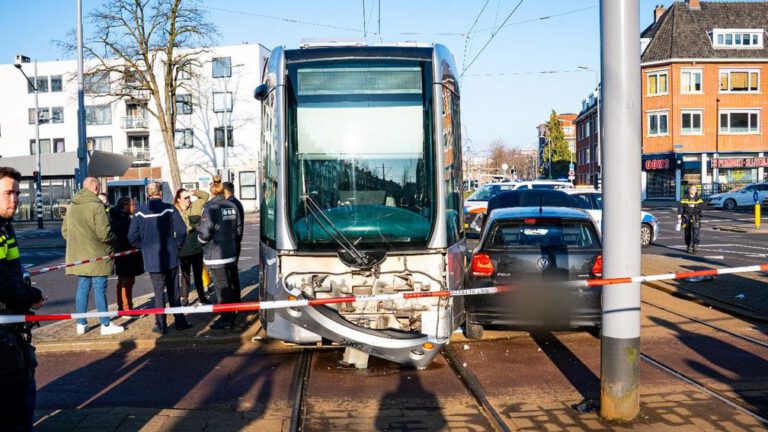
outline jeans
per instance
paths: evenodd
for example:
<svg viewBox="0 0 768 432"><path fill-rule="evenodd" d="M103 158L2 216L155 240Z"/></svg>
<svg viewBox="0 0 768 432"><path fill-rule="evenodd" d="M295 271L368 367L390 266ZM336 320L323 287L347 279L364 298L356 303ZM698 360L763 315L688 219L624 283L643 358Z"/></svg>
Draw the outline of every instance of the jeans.
<svg viewBox="0 0 768 432"><path fill-rule="evenodd" d="M76 297L76 310L79 314L87 312L90 290L92 285L94 292L94 302L98 312L108 312L108 307L106 295L107 285L107 276L79 276ZM110 319L106 317L101 317L100 321L102 325L110 325ZM77 319L78 324L87 325L86 319Z"/></svg>

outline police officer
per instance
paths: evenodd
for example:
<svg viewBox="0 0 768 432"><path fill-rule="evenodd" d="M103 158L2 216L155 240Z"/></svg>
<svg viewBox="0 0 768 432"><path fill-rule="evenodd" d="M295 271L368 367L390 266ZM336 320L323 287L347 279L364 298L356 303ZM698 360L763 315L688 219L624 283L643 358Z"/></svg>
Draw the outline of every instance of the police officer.
<svg viewBox="0 0 768 432"><path fill-rule="evenodd" d="M31 341L31 327L27 324L0 324L0 429L11 431L23 431L32 430L34 412L36 397L36 386L34 375L37 364ZM37 309L45 303L46 299L38 289L32 287L28 275L25 277L19 258L19 250L11 222L19 203L19 183L21 176L14 168L0 167L0 315L28 314L31 309Z"/></svg>
<svg viewBox="0 0 768 432"><path fill-rule="evenodd" d="M700 242L700 233L703 199L697 194L698 190L696 186L691 186L688 191L688 195L682 198L678 207L678 223L681 223L684 233L688 253L696 254L698 246Z"/></svg>

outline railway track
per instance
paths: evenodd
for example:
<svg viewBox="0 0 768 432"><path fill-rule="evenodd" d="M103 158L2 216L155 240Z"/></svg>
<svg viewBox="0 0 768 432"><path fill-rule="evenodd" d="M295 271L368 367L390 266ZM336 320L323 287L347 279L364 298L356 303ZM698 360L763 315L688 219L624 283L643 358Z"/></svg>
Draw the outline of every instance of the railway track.
<svg viewBox="0 0 768 432"><path fill-rule="evenodd" d="M311 366L313 351L312 349L304 349L300 352L291 382L291 393L293 401L293 405L291 415L289 429L292 432L299 432L304 430L304 416L306 408L306 390L310 375Z"/></svg>
<svg viewBox="0 0 768 432"><path fill-rule="evenodd" d="M690 374L688 374L673 367L658 358L658 357L644 353L640 355L642 360L675 377L693 386L699 390L707 394L741 412L761 422L765 425L768 425L768 417L763 413L742 400L728 395L716 389ZM733 331L717 325L706 322L648 301L641 301L644 304L673 315L690 321L698 325L712 329L730 337L749 343L764 349L768 349L768 343Z"/></svg>

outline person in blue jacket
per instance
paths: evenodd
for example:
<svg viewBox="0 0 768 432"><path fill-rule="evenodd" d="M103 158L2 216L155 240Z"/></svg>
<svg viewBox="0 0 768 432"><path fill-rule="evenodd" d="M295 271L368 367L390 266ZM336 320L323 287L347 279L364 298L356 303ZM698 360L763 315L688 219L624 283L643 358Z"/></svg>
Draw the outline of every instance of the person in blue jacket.
<svg viewBox="0 0 768 432"><path fill-rule="evenodd" d="M164 308L166 295L168 304L172 307L180 307L180 296L177 286L179 259L179 249L183 246L186 236L186 225L174 206L162 201L162 186L157 182L150 182L146 189L148 201L138 208L130 224L128 239L133 246L141 250L145 270L149 273L154 292L154 307L159 308ZM156 325L152 332L162 334L167 330L165 315L159 313L156 317ZM184 330L191 327L186 320L183 314L174 314L176 330Z"/></svg>

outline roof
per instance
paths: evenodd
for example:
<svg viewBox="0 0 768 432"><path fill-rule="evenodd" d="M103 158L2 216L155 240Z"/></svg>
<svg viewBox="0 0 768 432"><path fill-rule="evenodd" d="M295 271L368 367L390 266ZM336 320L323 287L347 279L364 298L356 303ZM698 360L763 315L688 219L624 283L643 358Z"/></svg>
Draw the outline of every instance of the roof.
<svg viewBox="0 0 768 432"><path fill-rule="evenodd" d="M689 8L685 3L675 2L658 20L641 33L641 38L652 39L640 59L644 63L674 59L743 59L768 58L768 43L761 49L714 49L708 32L715 28L732 29L768 29L768 2L700 2L700 10Z"/></svg>
<svg viewBox="0 0 768 432"><path fill-rule="evenodd" d="M546 207L541 207L541 213L539 207L516 207L501 209L497 209L492 212L488 222L500 219L510 219L536 217L561 218L591 220L590 216L583 210L575 208L561 207Z"/></svg>

